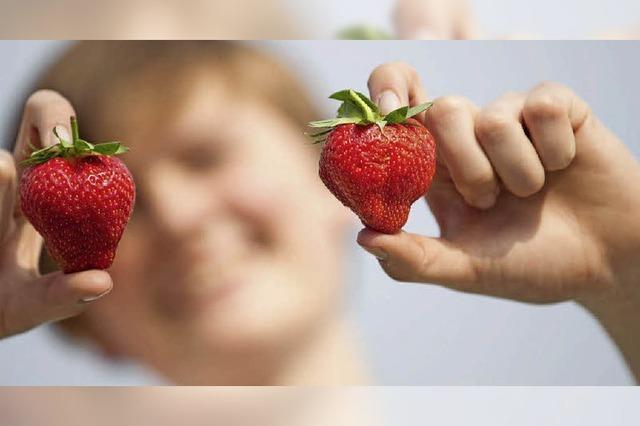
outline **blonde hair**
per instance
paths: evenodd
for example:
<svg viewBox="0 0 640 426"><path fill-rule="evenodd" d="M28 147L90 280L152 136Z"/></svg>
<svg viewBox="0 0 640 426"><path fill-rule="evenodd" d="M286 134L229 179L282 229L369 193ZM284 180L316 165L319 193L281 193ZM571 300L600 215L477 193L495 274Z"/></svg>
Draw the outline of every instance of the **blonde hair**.
<svg viewBox="0 0 640 426"><path fill-rule="evenodd" d="M298 81L275 59L241 42L225 41L85 41L74 44L58 59L39 80L35 89L50 89L58 91L70 101L82 122L82 129L87 139L101 139L99 134L107 128L112 135L117 124L106 115L122 93L136 96L136 102L143 102L158 115L171 114L179 102L185 98L184 92L195 72L205 70L212 73L216 72L234 92L249 94L272 106L301 127L318 115ZM118 116L122 110L127 105L118 105Z"/></svg>

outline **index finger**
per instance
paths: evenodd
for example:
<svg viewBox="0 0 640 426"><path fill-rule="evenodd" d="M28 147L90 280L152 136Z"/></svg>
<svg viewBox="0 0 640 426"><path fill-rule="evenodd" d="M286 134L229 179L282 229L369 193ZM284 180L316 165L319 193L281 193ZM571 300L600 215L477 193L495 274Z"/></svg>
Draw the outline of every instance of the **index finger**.
<svg viewBox="0 0 640 426"><path fill-rule="evenodd" d="M16 175L20 176L24 168L20 163L23 159L27 158L34 149L42 148L57 143L53 130L55 128L58 135L62 138L70 141L69 121L71 116L75 116L75 112L68 100L58 93L50 90L40 90L31 95L26 102L20 127L12 155L15 159ZM37 261L42 245L41 238L34 228L29 226L21 211L20 202L16 200L16 194L12 193L11 201L5 203L4 209L12 209L16 233L23 251L20 256L28 263L30 268L37 268ZM12 222L3 225L5 230L12 227Z"/></svg>
<svg viewBox="0 0 640 426"><path fill-rule="evenodd" d="M427 95L423 88L418 74L412 66L403 62L389 62L381 65L374 69L368 81L368 86L371 98L380 108L382 114L387 114L392 111L403 106L414 106L422 103L427 102ZM417 117L424 122L424 112Z"/></svg>
<svg viewBox="0 0 640 426"><path fill-rule="evenodd" d="M34 148L41 148L56 144L57 140L53 132L54 127L62 139L71 140L69 124L70 117L75 116L75 112L69 101L57 92L50 90L39 90L30 96L25 104L23 115L13 152L17 163L26 158Z"/></svg>

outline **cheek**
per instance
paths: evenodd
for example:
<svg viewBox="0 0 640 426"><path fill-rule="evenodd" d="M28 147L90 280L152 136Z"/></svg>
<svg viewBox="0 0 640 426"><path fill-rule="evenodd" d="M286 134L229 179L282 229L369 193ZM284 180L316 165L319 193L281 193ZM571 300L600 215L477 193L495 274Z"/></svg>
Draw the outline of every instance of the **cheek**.
<svg viewBox="0 0 640 426"><path fill-rule="evenodd" d="M132 221L128 226L119 245L113 265L109 270L114 283L114 288L109 295L89 309L90 320L101 333L106 333L112 339L128 351L132 348L136 348L139 330L154 333L150 328L150 322L154 317L153 295L150 286L145 284L145 278L153 259L145 243L145 239L140 236L144 231L139 224Z"/></svg>
<svg viewBox="0 0 640 426"><path fill-rule="evenodd" d="M236 214L241 217L262 235L267 234L271 247L286 259L295 254L296 261L290 261L292 266L307 268L310 273L322 272L323 263L335 261L334 249L318 251L320 247L331 246L339 244L349 222L348 212L328 191L318 176L316 159L313 154L296 148L296 140L286 140L294 148L280 149L276 145L270 150L261 149L254 155L245 157L245 161L237 163L233 169L229 168L228 179L225 188ZM308 147L301 141L300 146Z"/></svg>
<svg viewBox="0 0 640 426"><path fill-rule="evenodd" d="M309 204L304 198L303 188L298 186L300 184L297 176L284 174L281 169L277 171L269 171L256 167L252 169L238 170L238 177L232 180L237 183L228 186L227 197L229 212L237 221L242 222L255 238L257 243L264 247L268 247L272 255L279 253L284 254L298 248L306 228L313 219L305 210Z"/></svg>
<svg viewBox="0 0 640 426"><path fill-rule="evenodd" d="M313 201L322 185L317 173L317 163L310 153L302 152L293 145L299 142L295 140L281 141L294 147L275 147L270 150L261 150L255 154L250 166L244 167L244 176L249 177L252 182L261 186L270 199L274 200L273 206L277 200L278 205L285 205L291 207L295 207L295 211L316 209L322 205L310 205Z"/></svg>

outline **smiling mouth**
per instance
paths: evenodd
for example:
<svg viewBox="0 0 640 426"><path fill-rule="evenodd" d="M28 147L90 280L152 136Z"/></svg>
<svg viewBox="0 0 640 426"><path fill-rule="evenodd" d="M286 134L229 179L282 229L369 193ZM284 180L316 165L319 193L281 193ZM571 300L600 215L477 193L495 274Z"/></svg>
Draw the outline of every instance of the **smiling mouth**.
<svg viewBox="0 0 640 426"><path fill-rule="evenodd" d="M175 314L189 314L206 309L212 308L226 301L249 281L244 272L234 272L219 270L212 266L210 262L198 262L197 266L191 268L174 281L165 285L161 290L161 302L165 309Z"/></svg>

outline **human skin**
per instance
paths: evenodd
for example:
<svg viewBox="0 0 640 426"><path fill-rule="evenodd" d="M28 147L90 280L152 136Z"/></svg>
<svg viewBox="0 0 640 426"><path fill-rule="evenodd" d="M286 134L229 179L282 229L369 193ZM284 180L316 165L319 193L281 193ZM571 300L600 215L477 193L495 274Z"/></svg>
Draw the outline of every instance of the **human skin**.
<svg viewBox="0 0 640 426"><path fill-rule="evenodd" d="M160 3L152 0L113 0L107 3L97 3L88 9L81 0L60 0L53 2L46 0L33 0L27 5L17 1L7 5L3 15L8 18L0 30L0 34L9 39L159 39L291 39L306 38L303 29L288 12L286 3L279 0L262 1L254 0L238 0L231 2L220 0L190 0L187 8L182 2L169 1ZM73 21L74 25L49 25L49 22Z"/></svg>
<svg viewBox="0 0 640 426"><path fill-rule="evenodd" d="M420 40L441 40L460 39L464 40L483 39L518 40L537 40L545 38L543 34L536 33L535 26L524 30L520 29L504 34L487 35L483 30L491 32L491 28L481 29L474 15L470 2L466 0L396 0L392 15L395 34L399 39ZM633 40L640 38L640 25L630 28L613 28L590 35L586 38L601 39ZM493 13L500 13L496 9Z"/></svg>
<svg viewBox="0 0 640 426"><path fill-rule="evenodd" d="M5 424L18 425L45 424L49 426L66 426L70 424L89 424L96 426L151 424L158 426L168 426L182 423L245 426L281 426L285 425L308 426L382 426L383 411L379 409L379 397L367 387L352 388L348 387L217 387L197 386L193 387L162 386L153 388L143 387L112 388L102 387L88 389L84 387L42 388L35 390L28 388L0 388L0 406Z"/></svg>
<svg viewBox="0 0 640 426"><path fill-rule="evenodd" d="M316 171L317 150L284 114L240 90L233 90L215 70L195 66L189 75L176 77L190 82L176 100L171 121L160 126L140 124L152 122L164 113L143 97L144 77L132 76L111 92L113 101L98 115L106 117L97 131L116 135L132 149L123 158L135 178L137 190L136 207L109 272L93 271L70 275L57 273L39 277L37 267L42 240L24 218L22 225L30 237L28 252L3 244L3 253L16 262L0 269L2 311L6 326L2 336L24 331L41 323L75 315L83 311L78 288L91 290L90 295L102 294L101 279L112 293L85 311L82 320L86 332L107 356L137 360L171 382L185 384L366 384L367 374L340 308L343 284L343 235L351 220L319 182ZM36 92L27 103L25 117L50 117L22 121L26 134L48 135L53 127L67 122L74 110L66 99L53 91ZM58 292L72 293L68 309L60 312ZM8 167L13 191L20 170ZM18 275L28 260L30 282ZM21 153L28 144L23 135L15 152ZM242 111L242 124L237 121L237 111ZM130 105L124 115L122 105Z"/></svg>
<svg viewBox="0 0 640 426"><path fill-rule="evenodd" d="M462 97L443 97L434 101L434 106L422 118L438 142L438 167L435 180L426 198L441 230L439 239L403 232L388 236L365 228L358 236L358 243L377 257L387 274L398 281L439 284L457 290L534 303L550 303L575 300L596 316L620 348L636 378L640 378L640 190L640 166L624 145L593 113L587 104L567 87L548 81L525 93L509 92L483 108ZM385 112L405 104L415 105L427 100L417 72L405 63L387 63L374 70L369 81L371 95Z"/></svg>
<svg viewBox="0 0 640 426"><path fill-rule="evenodd" d="M303 134L274 108L232 88L216 72L205 68L184 79L191 82L170 122L161 127L122 124L117 132L132 150L123 157L136 179L138 197L133 219L125 233L111 271L116 284L111 295L84 315L89 327L108 352L143 362L173 382L193 384L347 384L367 382L349 329L341 315L344 248L342 239L350 218L318 181L316 153ZM133 105L138 98L134 88L145 84L133 78L112 94L117 101L105 107L109 116L120 117L119 104ZM143 123L148 108L127 110L128 123Z"/></svg>
<svg viewBox="0 0 640 426"><path fill-rule="evenodd" d="M393 19L396 35L401 39L428 40L433 39L437 40L460 39L474 39L479 37L476 23L467 0L398 0L395 4L393 12Z"/></svg>
<svg viewBox="0 0 640 426"><path fill-rule="evenodd" d="M59 272L52 273L41 276L38 272L38 261L42 247L42 239L22 215L18 206L17 181L19 172L16 166L26 155L30 144L41 147L54 144L52 129L57 126L60 135L69 139L68 121L70 116L75 115L72 106L60 95L51 91L41 91L33 94L26 103L13 155L0 149L0 338L19 333L45 322L59 320L79 314L90 304L109 292L112 287L111 277L104 271L88 271L66 275Z"/></svg>

